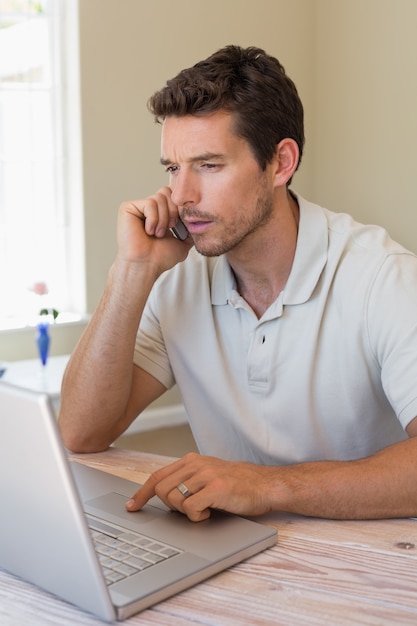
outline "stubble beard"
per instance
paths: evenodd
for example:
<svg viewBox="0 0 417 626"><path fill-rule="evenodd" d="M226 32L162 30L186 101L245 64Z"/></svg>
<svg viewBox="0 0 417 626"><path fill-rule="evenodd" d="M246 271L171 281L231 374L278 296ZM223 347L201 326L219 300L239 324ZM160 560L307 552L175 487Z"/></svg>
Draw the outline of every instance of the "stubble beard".
<svg viewBox="0 0 417 626"><path fill-rule="evenodd" d="M204 256L211 257L223 255L238 247L254 233L267 225L270 220L273 213L273 194L269 188L264 187L258 196L254 211L249 214L243 210L238 213L239 218L227 231L223 233L221 241L207 240L207 235L193 235L194 246L198 252ZM219 219L216 217L215 224L219 224ZM204 215L199 216L204 220Z"/></svg>

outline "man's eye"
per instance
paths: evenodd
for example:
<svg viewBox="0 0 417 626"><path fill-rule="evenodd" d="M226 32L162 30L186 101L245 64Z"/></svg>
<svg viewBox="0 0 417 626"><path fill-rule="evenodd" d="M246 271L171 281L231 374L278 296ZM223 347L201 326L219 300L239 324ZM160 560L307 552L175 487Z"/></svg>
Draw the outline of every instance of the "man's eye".
<svg viewBox="0 0 417 626"><path fill-rule="evenodd" d="M167 173L172 174L178 171L178 166L174 165L169 165L171 166L167 166L165 170Z"/></svg>
<svg viewBox="0 0 417 626"><path fill-rule="evenodd" d="M215 163L206 163L202 164L202 167L209 170L215 169L219 167L219 164Z"/></svg>

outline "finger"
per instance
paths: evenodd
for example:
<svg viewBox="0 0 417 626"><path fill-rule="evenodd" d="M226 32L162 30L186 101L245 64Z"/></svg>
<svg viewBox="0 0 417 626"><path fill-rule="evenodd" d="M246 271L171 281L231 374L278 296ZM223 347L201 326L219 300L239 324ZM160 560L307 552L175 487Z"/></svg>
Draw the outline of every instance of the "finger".
<svg viewBox="0 0 417 626"><path fill-rule="evenodd" d="M151 475L137 492L130 498L126 504L127 510L134 511L138 510L144 506L154 495L158 495L160 498L160 493L157 493L157 486L177 470L177 466L181 465L181 459L158 470ZM171 505L163 498L161 498L169 506Z"/></svg>
<svg viewBox="0 0 417 626"><path fill-rule="evenodd" d="M153 197L146 199L145 203L142 205L141 210L143 215L145 231L149 236L155 236L160 238L164 237L168 228L169 220L169 214L166 199L163 195L155 194Z"/></svg>
<svg viewBox="0 0 417 626"><path fill-rule="evenodd" d="M170 477L169 483L158 485L157 492L158 496L172 509L184 513L184 502L193 495L193 491L188 487L188 483L180 482L180 478L174 478Z"/></svg>
<svg viewBox="0 0 417 626"><path fill-rule="evenodd" d="M129 511L136 511L141 509L155 494L155 484L151 476L143 485L126 503L126 509Z"/></svg>
<svg viewBox="0 0 417 626"><path fill-rule="evenodd" d="M179 215L177 206L171 201L171 191L168 187L164 187L148 198L142 206L142 211L145 221L145 229L148 235L152 235L158 237L164 237L168 229L174 226L178 220Z"/></svg>
<svg viewBox="0 0 417 626"><path fill-rule="evenodd" d="M199 479L197 475L189 474L185 479L184 468L176 474L169 477L171 487L165 497L160 491L162 484L157 485L156 489L157 495L163 499L170 508L184 513L191 521L196 522L202 521L210 517L212 508L215 508L215 502L213 490L209 484ZM178 483L179 479L183 481Z"/></svg>
<svg viewBox="0 0 417 626"><path fill-rule="evenodd" d="M182 507L182 511L191 521L196 522L200 522L205 520L209 518L211 514L211 509L208 507L199 508L198 501L194 496L189 498L183 503Z"/></svg>

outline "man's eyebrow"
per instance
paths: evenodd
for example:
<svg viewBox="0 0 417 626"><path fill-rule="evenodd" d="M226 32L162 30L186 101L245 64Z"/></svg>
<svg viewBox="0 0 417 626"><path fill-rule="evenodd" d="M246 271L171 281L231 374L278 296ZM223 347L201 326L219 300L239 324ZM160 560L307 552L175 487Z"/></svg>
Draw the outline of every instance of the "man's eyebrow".
<svg viewBox="0 0 417 626"><path fill-rule="evenodd" d="M215 159L223 158L225 156L219 153L215 153L207 152L208 153L203 153L199 155L196 155L186 160L190 163L202 161L207 161ZM167 166L173 163L171 160L163 157L161 157L160 162L163 166Z"/></svg>

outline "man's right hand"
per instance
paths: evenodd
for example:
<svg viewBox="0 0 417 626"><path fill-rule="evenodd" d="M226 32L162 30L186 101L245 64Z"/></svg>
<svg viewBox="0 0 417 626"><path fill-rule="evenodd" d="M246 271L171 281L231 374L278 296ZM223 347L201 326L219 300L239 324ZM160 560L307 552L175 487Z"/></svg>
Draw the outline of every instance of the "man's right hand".
<svg viewBox="0 0 417 626"><path fill-rule="evenodd" d="M169 228L174 227L179 219L178 207L171 201L171 188L163 187L154 194L144 199L125 202L120 206L118 218L118 258L129 262L150 263L157 268L157 272L161 273L186 258L193 243L190 236L184 241L179 241L170 233Z"/></svg>

